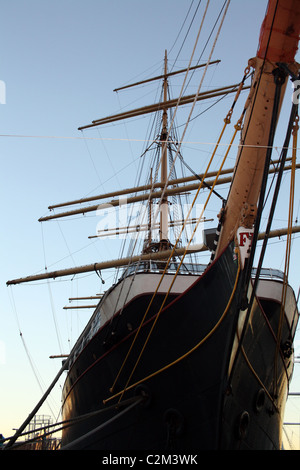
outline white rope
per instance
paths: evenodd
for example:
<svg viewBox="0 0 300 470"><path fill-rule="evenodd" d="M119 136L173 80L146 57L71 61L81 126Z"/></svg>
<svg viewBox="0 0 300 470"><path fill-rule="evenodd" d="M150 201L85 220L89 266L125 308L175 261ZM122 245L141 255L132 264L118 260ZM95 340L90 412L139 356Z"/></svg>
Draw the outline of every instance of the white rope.
<svg viewBox="0 0 300 470"><path fill-rule="evenodd" d="M153 143L157 142L156 140L144 139L136 139L100 137L87 137L65 136L51 136L43 135L45 136L33 135L23 135L5 134L7 135L0 134L0 137L23 138L30 138L53 139L69 139L87 140L85 139L94 140L121 141L138 142L142 142ZM205 145L216 145L217 142L194 141L190 141L178 140L177 143L182 145L182 144ZM232 147L259 148L268 148L271 146L255 145L246 145L238 143L239 144L232 144ZM230 144L226 143L219 143L219 146L227 147ZM281 150L283 147L277 145L272 148L276 150L278 149ZM288 147L289 150L291 150L295 147ZM297 149L300 149L298 146Z"/></svg>

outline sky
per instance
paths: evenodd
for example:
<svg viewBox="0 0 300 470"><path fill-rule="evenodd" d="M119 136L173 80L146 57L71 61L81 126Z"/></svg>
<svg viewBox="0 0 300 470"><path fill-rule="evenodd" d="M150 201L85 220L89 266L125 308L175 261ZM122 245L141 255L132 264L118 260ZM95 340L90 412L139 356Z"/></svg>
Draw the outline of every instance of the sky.
<svg viewBox="0 0 300 470"><path fill-rule="evenodd" d="M114 280L112 271L103 272L104 286L95 273L47 282L40 282L8 287L5 281L36 273L86 264L119 257L119 247L114 240L88 240L95 232L100 216L90 215L40 224L37 219L47 214L49 205L134 185L149 126L149 118L81 132L77 128L99 118L152 103L157 93L157 83L124 92L113 93L114 88L162 73L163 60L166 49L170 65L176 60L176 69L187 67L204 7L204 0L189 35L181 48L190 19L181 29L189 8L194 12L198 1L183 0L88 0L84 2L77 0L0 0L0 140L2 219L0 281L0 314L2 326L0 336L0 433L8 436L25 420L55 376L60 367L60 359L48 359L52 355L67 354L87 321L92 311L62 309L71 297L100 294ZM240 82L248 60L256 54L260 27L267 5L266 0L232 0L212 58L222 62L208 73L209 86L215 88ZM209 152L218 133L231 101L227 99L220 111L211 110L196 126L194 121L185 137L190 163L198 173L203 169L203 156ZM62 380L50 401L41 409L40 414L59 415ZM291 397L288 402L286 421L300 422L299 398ZM297 294L299 283L299 263L291 263L291 283ZM299 425L287 429L294 445L300 447ZM296 364L291 391L300 391L300 365ZM223 3L223 0L211 0L209 14L212 19ZM282 241L274 241L273 250L266 261L275 262L275 254L282 249ZM287 215L284 211L275 219L276 227L286 226ZM294 237L292 259L299 259L299 240ZM282 111L285 119L290 109L290 97ZM299 210L299 190L296 185L295 212ZM180 82L175 80L174 97L179 95ZM200 81L199 74L192 84L194 94ZM296 342L296 352L300 356L299 333ZM202 63L208 58L208 49L203 52ZM278 146L282 144L285 127L279 137ZM277 267L282 269L283 257L281 253ZM204 38L200 37L198 50L202 50ZM197 110L202 111L204 104L199 104Z"/></svg>

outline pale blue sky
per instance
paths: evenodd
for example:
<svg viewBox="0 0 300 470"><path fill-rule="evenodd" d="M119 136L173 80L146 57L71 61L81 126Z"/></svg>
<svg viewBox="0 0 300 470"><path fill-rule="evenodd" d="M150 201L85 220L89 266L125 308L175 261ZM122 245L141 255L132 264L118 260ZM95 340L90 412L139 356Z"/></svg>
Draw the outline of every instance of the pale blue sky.
<svg viewBox="0 0 300 470"><path fill-rule="evenodd" d="M95 233L96 219L87 217L68 222L40 224L37 219L46 213L50 204L118 188L122 185L131 186L143 143L135 140L144 139L148 121L92 131L85 131L86 141L77 128L96 119L117 112L127 104L129 109L150 103L156 91L154 87L142 88L140 92L113 93L113 89L124 84L161 73L164 50L171 50L191 2L187 0L71 0L0 0L0 79L6 83L6 104L0 104L0 135L2 220L1 243L1 328L0 339L5 354L0 366L0 432L7 436L22 422L40 398L41 393L19 334L19 329L46 387L57 373L60 362L48 360L49 355L67 351L87 320L89 313L65 313L62 308L70 296L95 294L100 287L97 275L48 284L27 285L6 288L6 280L42 271L46 264L49 270L94 262L119 256L114 246L104 242L91 244L86 237ZM223 60L212 74L214 86L230 85L241 80L248 59L256 54L260 27L268 3L264 0L232 0L214 58ZM218 125L203 122L188 137L194 141L213 142L224 117L220 112ZM179 57L176 68L187 66L199 24L198 19ZM101 137L130 138L131 142L88 140ZM170 53L170 63L176 57L183 39L182 35ZM299 269L293 267L293 288L298 289ZM223 0L212 0L212 14L223 4ZM56 393L55 411L59 409L59 393ZM126 171L114 176L115 170L126 167ZM299 369L295 369L295 378L299 380ZM107 272L106 277L108 284L112 276ZM49 409L45 408L40 412L49 413ZM193 11L198 2L194 0Z"/></svg>

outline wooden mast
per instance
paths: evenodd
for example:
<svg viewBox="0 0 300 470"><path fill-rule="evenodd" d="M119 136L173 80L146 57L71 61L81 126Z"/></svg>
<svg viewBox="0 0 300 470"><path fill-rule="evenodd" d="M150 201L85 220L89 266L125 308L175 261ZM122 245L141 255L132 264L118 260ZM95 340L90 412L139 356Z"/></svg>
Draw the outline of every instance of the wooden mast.
<svg viewBox="0 0 300 470"><path fill-rule="evenodd" d="M184 255L186 251L186 247L177 248L173 254L172 249L153 253L150 253L123 258L86 265L68 269L58 270L51 272L45 272L43 273L7 281L7 286L20 284L40 280L51 279L83 273L102 270L117 267L128 266L129 263L148 261L164 260L172 254L175 256L180 256ZM270 232L268 236L269 238L280 237L287 234L288 228L277 229ZM205 244L201 245L189 246L189 253L197 253L207 251L208 247ZM296 226L291 229L292 233L300 233L300 226ZM263 239L266 233L261 233L258 237L259 241Z"/></svg>
<svg viewBox="0 0 300 470"><path fill-rule="evenodd" d="M296 0L270 0L266 16L261 29L260 44L256 57L248 62L254 68L255 72L249 94L247 111L244 125L241 135L241 146L236 159L236 167L225 210L221 212L222 227L216 252L216 257L234 237L238 227L242 226L246 228L252 229L256 218L257 206L270 144L270 132L276 125L284 93L287 83L287 78L283 76L282 70L278 66L278 62L284 62L294 73L298 68L294 61L294 56L298 46L300 18L300 2ZM274 103L277 103L277 111L274 110Z"/></svg>
<svg viewBox="0 0 300 470"><path fill-rule="evenodd" d="M102 204L97 204L89 206L76 208L76 209L64 212L56 213L46 216L40 218L39 221L42 222L75 215L80 214L84 214L90 212L100 211L102 209L106 209L109 207L116 207L125 202L121 197L117 199L113 199ZM162 191L153 191L153 192L130 197L131 198L126 199L126 204L134 203L146 200L160 199L162 195ZM164 194L168 196L178 194L187 193L198 189L199 183L184 185L165 190ZM227 177L219 178L215 184L218 185L230 183L233 180L231 175ZM194 177L183 178L182 181L190 181L199 179L199 177L192 176ZM212 179L205 179L205 183L209 186L213 184L216 180ZM232 173L233 169L229 169L221 172L222 175ZM170 180L168 184L172 184L180 182L180 179L176 180ZM269 172L270 174L277 171L274 167ZM215 172L212 172L206 176L214 176ZM291 169L291 166L286 166L285 170ZM299 168L299 164L297 164L295 168ZM161 186L160 182L157 187ZM145 185L144 189L148 189Z"/></svg>
<svg viewBox="0 0 300 470"><path fill-rule="evenodd" d="M186 247L176 249L174 253L171 249L160 251L153 253L147 253L139 255L107 261L71 268L50 272L46 272L39 274L13 280L7 281L7 285L19 284L34 281L46 279L54 279L60 277L89 272L98 271L115 267L123 267L136 262L163 260L168 259L168 257L172 255L177 256L181 256L185 253ZM206 251L207 249L204 245L192 247L189 248L189 253L193 253L197 252Z"/></svg>
<svg viewBox="0 0 300 470"><path fill-rule="evenodd" d="M181 69L176 71L168 73L165 73L162 75L154 77L141 81L128 85L123 86L115 89L112 91L118 91L130 88L139 85L151 82L151 81L158 80L182 73L186 72L188 70L186 69ZM204 67L208 64L204 63L206 64L202 64L194 66L189 67L189 71ZM220 62L220 60L216 60L214 61L210 61L210 65L216 64Z"/></svg>
<svg viewBox="0 0 300 470"><path fill-rule="evenodd" d="M217 253L221 251L233 238L242 218L244 223L252 224L255 217L255 210L259 194L268 144L268 138L271 125L271 111L274 100L274 92L275 88L273 72L277 67L276 62L286 62L290 67L298 44L300 7L298 0L270 0L267 18L264 23L266 27L262 36L261 45L255 60L251 62L255 69L255 73L248 101L248 114L242 135L240 150L237 157L237 164L227 204L224 213L224 221L221 232ZM113 267L124 266L131 262L158 259L164 259L170 256L171 250L164 250L160 252L145 254L132 257L52 272L8 281L8 285L36 280L53 278ZM276 35L271 34L271 41L267 40L270 17L274 18L274 12L278 2L278 13L275 17L274 31ZM185 247L175 250L174 256L179 256L184 253ZM203 251L207 248L204 246L195 248L195 251ZM53 217L44 218L39 220L44 220L64 216L60 214ZM282 43L282 36L285 36L284 47L277 45ZM163 107L170 106L164 98ZM101 121L95 121L90 127L94 125L100 125ZM129 113L127 117L132 117L135 113ZM181 191L186 191L188 187L183 187ZM82 208L75 213L83 213ZM143 200L139 197L131 199ZM71 210L68 215L76 212ZM165 68L165 83L167 73ZM280 41L277 41L279 33ZM177 193L178 188L174 188ZM87 210L97 210L93 208Z"/></svg>
<svg viewBox="0 0 300 470"><path fill-rule="evenodd" d="M162 102L149 105L129 111L127 111L114 115L108 116L104 118L92 121L92 123L84 126L79 127L78 130L83 130L89 128L95 127L100 125L112 123L121 120L147 114L148 113L156 112L162 109ZM200 101L220 96L231 93L236 93L237 89L240 84L234 84L234 85L223 87L208 91L203 92L198 94L197 101ZM168 100L166 104L169 108L179 106L186 105L194 102L196 95L189 95L174 99ZM242 89L244 90L250 88L249 86L244 86Z"/></svg>
<svg viewBox="0 0 300 470"><path fill-rule="evenodd" d="M150 184L145 185L136 187L128 188L123 190L119 190L79 199L57 204L52 204L47 208L51 211L55 209L64 207L74 205L105 199L112 197L121 196L125 196L128 194L139 192L143 192L152 188L157 190L157 188L161 189L162 187L160 182L152 183L152 179L150 177ZM167 182L167 186L174 186L179 184L193 181L197 180L201 181L205 174L196 174L189 176L170 180ZM230 169L225 169L220 172L220 175L229 174L233 173L234 168L228 168ZM218 173L218 171L214 171L206 173L206 178L215 177ZM272 165L279 163L279 160L272 160ZM291 158L287 158L286 161L292 160ZM44 221L41 218L40 221Z"/></svg>
<svg viewBox="0 0 300 470"><path fill-rule="evenodd" d="M166 101L167 103L167 90L168 86L167 75L167 51L165 51L164 69L163 92L163 112L162 125L161 140L162 144L161 157L161 184L163 188L166 185L168 177L168 169L167 158L168 144L167 140L168 136L168 119ZM168 237L168 198L165 192L161 200L160 209L160 245L162 250L163 244L167 243Z"/></svg>

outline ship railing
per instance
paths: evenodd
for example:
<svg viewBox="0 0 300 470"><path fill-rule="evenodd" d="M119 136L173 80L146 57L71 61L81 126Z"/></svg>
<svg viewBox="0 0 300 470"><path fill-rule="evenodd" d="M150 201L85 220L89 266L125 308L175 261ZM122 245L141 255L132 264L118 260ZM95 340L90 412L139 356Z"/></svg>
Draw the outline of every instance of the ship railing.
<svg viewBox="0 0 300 470"><path fill-rule="evenodd" d="M165 267L165 261L150 261L135 263L127 267L120 279L121 280L135 273L162 273ZM73 361L78 356L86 344L100 328L101 318L101 308L98 308L91 319L89 327L83 335L77 346L73 352ZM179 273L189 275L202 275L207 267L207 264L186 263L180 267ZM283 280L284 278L284 273L280 270L269 268L262 268L260 272L260 279ZM175 262L171 262L168 267L167 273L171 274L176 273L179 263ZM252 268L252 276L256 276L257 268Z"/></svg>
<svg viewBox="0 0 300 470"><path fill-rule="evenodd" d="M165 269L166 263L165 261L158 261L148 260L150 261L138 262L134 263L127 267L124 271L120 279L121 279L135 273L147 272L148 273L161 273ZM199 275L203 274L207 267L207 264L191 263L183 263L179 270L179 274L195 275ZM260 278L271 279L284 280L284 273L278 269L268 268L262 268L260 271ZM168 264L167 273L171 274L175 274L178 270L179 262L172 262ZM252 275L253 277L257 274L257 269L255 266L252 270Z"/></svg>
<svg viewBox="0 0 300 470"><path fill-rule="evenodd" d="M281 271L277 269L269 268L262 268L260 271L259 279L269 279L280 280L284 280L284 273ZM256 277L255 276L257 272L257 268L252 268L252 277Z"/></svg>
<svg viewBox="0 0 300 470"><path fill-rule="evenodd" d="M101 320L101 307L98 307L95 311L89 323L89 325L78 340L77 344L74 348L72 354L72 358L70 365L72 364L88 342L100 328ZM141 262L137 262L132 264L126 268L119 280L120 281L133 274L140 273L162 273L166 265L166 261L156 261L149 260ZM180 267L179 274L196 275L201 276L207 267L207 264L184 263ZM180 264L172 261L168 267L167 274L175 274Z"/></svg>
<svg viewBox="0 0 300 470"><path fill-rule="evenodd" d="M150 261L137 262L132 264L125 269L120 279L124 278L135 273L162 273L164 270L166 265L166 261L148 260ZM208 265L205 264L191 263L183 263L180 267L178 274L195 275L200 275L204 272ZM168 265L166 273L171 274L175 274L177 271L180 263L172 261Z"/></svg>

